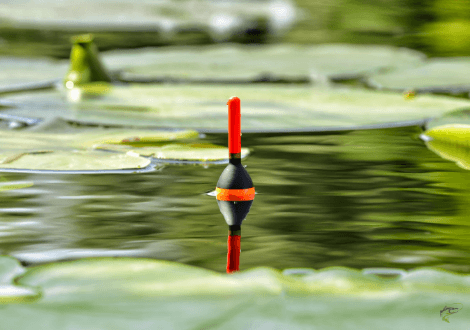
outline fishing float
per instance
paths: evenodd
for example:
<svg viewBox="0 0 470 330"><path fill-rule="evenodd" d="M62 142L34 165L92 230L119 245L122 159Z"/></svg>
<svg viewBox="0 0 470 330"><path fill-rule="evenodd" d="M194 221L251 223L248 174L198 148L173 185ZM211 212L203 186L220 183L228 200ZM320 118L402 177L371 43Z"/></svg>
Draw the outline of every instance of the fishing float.
<svg viewBox="0 0 470 330"><path fill-rule="evenodd" d="M243 221L249 212L255 196L255 191L251 178L241 163L241 124L240 101L239 97L233 97L228 100L228 135L229 163L222 173L217 183L216 192L216 197L219 208L229 227L228 234L227 273L231 273L239 270L241 227Z"/></svg>

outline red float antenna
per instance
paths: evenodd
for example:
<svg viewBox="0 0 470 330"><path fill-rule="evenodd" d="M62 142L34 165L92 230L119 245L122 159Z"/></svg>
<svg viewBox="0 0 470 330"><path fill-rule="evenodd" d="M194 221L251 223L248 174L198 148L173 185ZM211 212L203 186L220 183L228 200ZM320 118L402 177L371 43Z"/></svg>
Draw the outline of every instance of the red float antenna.
<svg viewBox="0 0 470 330"><path fill-rule="evenodd" d="M242 222L245 218L249 211L253 201L255 193L252 181L245 169L241 164L241 126L240 99L237 97L232 97L228 102L228 135L229 157L229 163L221 175L217 184L216 191L216 197L220 210L229 226L228 238L227 273L231 273L239 270L241 227Z"/></svg>
<svg viewBox="0 0 470 330"><path fill-rule="evenodd" d="M228 140L229 152L230 156L234 154L240 154L241 150L241 122L240 103L240 99L237 97L233 97L227 102L228 108Z"/></svg>

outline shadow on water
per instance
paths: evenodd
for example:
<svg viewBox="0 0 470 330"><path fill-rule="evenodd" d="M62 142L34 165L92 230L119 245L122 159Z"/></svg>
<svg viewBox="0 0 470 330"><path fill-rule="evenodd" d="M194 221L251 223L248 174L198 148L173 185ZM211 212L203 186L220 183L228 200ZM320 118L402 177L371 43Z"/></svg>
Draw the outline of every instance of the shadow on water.
<svg viewBox="0 0 470 330"><path fill-rule="evenodd" d="M322 268L328 266L413 268L419 266L437 266L460 272L470 272L467 216L468 212L469 173L429 151L418 137L422 131L416 127L320 134L244 134L242 143L253 152L244 162L254 182L257 193L252 209L242 228L241 270L257 266ZM227 227L218 209L215 199L205 194L212 191L225 165L208 166L167 164L158 171L132 174L72 175L9 173L2 174L7 180L16 181L25 180L35 182L33 187L3 192L0 202L0 253L15 256L25 264L31 264L93 256L131 256L173 260L224 272L226 257L226 241ZM226 144L226 134L207 134L208 143Z"/></svg>

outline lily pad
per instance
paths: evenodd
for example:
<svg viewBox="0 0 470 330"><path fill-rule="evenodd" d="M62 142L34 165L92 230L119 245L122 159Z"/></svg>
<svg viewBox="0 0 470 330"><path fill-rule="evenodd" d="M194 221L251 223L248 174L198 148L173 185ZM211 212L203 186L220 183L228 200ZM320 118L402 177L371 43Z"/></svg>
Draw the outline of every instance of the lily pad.
<svg viewBox="0 0 470 330"><path fill-rule="evenodd" d="M426 142L426 146L432 151L443 158L454 162L460 167L467 170L470 170L470 148L461 146L461 145L451 143L433 139Z"/></svg>
<svg viewBox="0 0 470 330"><path fill-rule="evenodd" d="M426 128L429 129L440 126L458 124L463 124L470 125L470 109L464 108L465 109L460 109L452 111L445 113L441 116L434 118L426 124Z"/></svg>
<svg viewBox="0 0 470 330"><path fill-rule="evenodd" d="M83 171L101 170L132 169L144 168L150 164L150 160L133 154L101 152L91 149L96 140L103 142L120 142L119 138L132 137L138 133L131 132L126 135L121 132L111 131L109 135L102 131L98 133L60 134L49 134L37 132L0 132L0 169L11 169ZM158 132L152 132L161 142L172 135L166 132L158 138Z"/></svg>
<svg viewBox="0 0 470 330"><path fill-rule="evenodd" d="M435 127L431 129L425 131L425 135L433 139L466 147L470 147L470 125L460 124L454 124L452 125L446 125Z"/></svg>
<svg viewBox="0 0 470 330"><path fill-rule="evenodd" d="M309 80L359 78L383 69L409 68L421 64L424 58L423 54L416 51L386 46L368 46L339 44L310 46L285 45L256 46L247 46L223 45L200 47L176 47L161 49L115 51L104 54L103 61L109 68L122 68L121 79L128 81L149 81L178 79L182 81L216 80L229 82L246 81L257 81L283 79L287 81L302 78Z"/></svg>
<svg viewBox="0 0 470 330"><path fill-rule="evenodd" d="M185 144L175 143L167 144L160 147L141 147L135 148L127 146L106 145L98 145L97 148L104 150L111 150L125 152L128 154L136 154L142 156L151 157L164 160L187 161L212 162L223 160L227 160L228 152L228 148L223 147L208 143L189 143ZM246 148L241 148L241 158L245 158L250 151Z"/></svg>
<svg viewBox="0 0 470 330"><path fill-rule="evenodd" d="M381 92L343 88L313 88L309 86L246 85L242 86L165 86L132 85L128 87L115 86L104 96L69 102L60 91L52 91L12 95L4 99L11 107L4 109L1 113L29 117L33 111L36 118L62 118L73 122L112 125L151 127L169 127L191 129L208 132L227 132L227 99L234 95L240 96L242 109L242 132L266 132L364 128L397 124L407 125L440 115L448 111L470 106L470 101L446 97L425 95L409 100L390 92Z"/></svg>
<svg viewBox="0 0 470 330"><path fill-rule="evenodd" d="M402 90L413 90L425 92L456 93L470 92L470 57L457 57L455 58L438 58L430 59L419 66L398 70L376 75L369 78L368 84L380 89Z"/></svg>
<svg viewBox="0 0 470 330"><path fill-rule="evenodd" d="M292 329L305 329L313 324L324 329L344 328L352 323L361 328L372 328L380 323L382 329L396 329L401 323L411 327L424 326L430 329L438 329L442 327L439 311L450 302L467 301L470 296L470 277L433 269L420 269L409 272L402 271L399 275L389 279L347 268L336 267L310 271L301 276L288 275L288 270L283 273L271 268L258 268L229 275L171 262L124 258L95 258L33 267L18 279L18 284L38 287L42 292L42 299L30 304L9 306L0 310L3 325L7 328L32 328L38 324L48 324L51 330L67 328L122 329L153 329L157 328L198 329L236 329L252 327L259 329L287 328ZM466 313L450 315L449 319L455 328L464 327L470 319Z"/></svg>
<svg viewBox="0 0 470 330"><path fill-rule="evenodd" d="M0 170L16 169L68 171L93 171L144 168L150 164L150 157L158 159L199 162L226 161L229 154L227 148L207 143L195 143L194 139L198 138L199 132L185 130L169 131L108 129L84 129L77 132L61 133L27 132L0 132ZM242 158L248 154L248 149L242 149ZM174 143L188 139L188 143Z"/></svg>
<svg viewBox="0 0 470 330"><path fill-rule="evenodd" d="M39 298L40 294L38 290L25 286L17 285L14 283L14 279L25 272L25 270L16 259L4 256L0 256L0 304L29 302Z"/></svg>
<svg viewBox="0 0 470 330"><path fill-rule="evenodd" d="M456 162L459 167L470 170L470 125L460 124L454 124L452 125L446 125L434 127L426 131L424 135L427 147L434 152L443 158Z"/></svg>
<svg viewBox="0 0 470 330"><path fill-rule="evenodd" d="M0 57L0 94L35 89L45 89L52 88L56 82L60 80L66 72L66 63L62 61L55 61L47 59L37 59L13 57Z"/></svg>
<svg viewBox="0 0 470 330"><path fill-rule="evenodd" d="M18 154L13 161L0 163L0 169L18 169L68 171L88 171L144 168L150 164L150 160L135 155L125 154L106 154L101 152L89 151L78 151L74 151L36 152L24 153Z"/></svg>

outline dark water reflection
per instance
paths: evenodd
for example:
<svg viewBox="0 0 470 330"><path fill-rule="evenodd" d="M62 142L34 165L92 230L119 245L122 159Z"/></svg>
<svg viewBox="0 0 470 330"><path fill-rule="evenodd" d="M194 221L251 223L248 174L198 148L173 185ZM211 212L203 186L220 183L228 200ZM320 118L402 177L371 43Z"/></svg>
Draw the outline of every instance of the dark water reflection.
<svg viewBox="0 0 470 330"><path fill-rule="evenodd" d="M460 272L470 272L470 259L468 215L470 208L470 173L430 152L419 138L420 128L404 128L307 135L267 135L243 134L243 144L252 149L252 155L244 161L255 184L257 194L251 211L242 229L241 270L257 266L322 268L327 266L412 268L420 266L437 266ZM19 174L5 173L1 176L10 181L26 180L35 182L33 187L0 193L0 253L15 256L26 264L31 264L91 256L134 256L172 260L221 271L225 268L227 227L219 211L214 197L206 196L207 192L213 190L224 165L201 166L172 164L152 173L92 175ZM226 135L207 135L209 142L226 144Z"/></svg>

